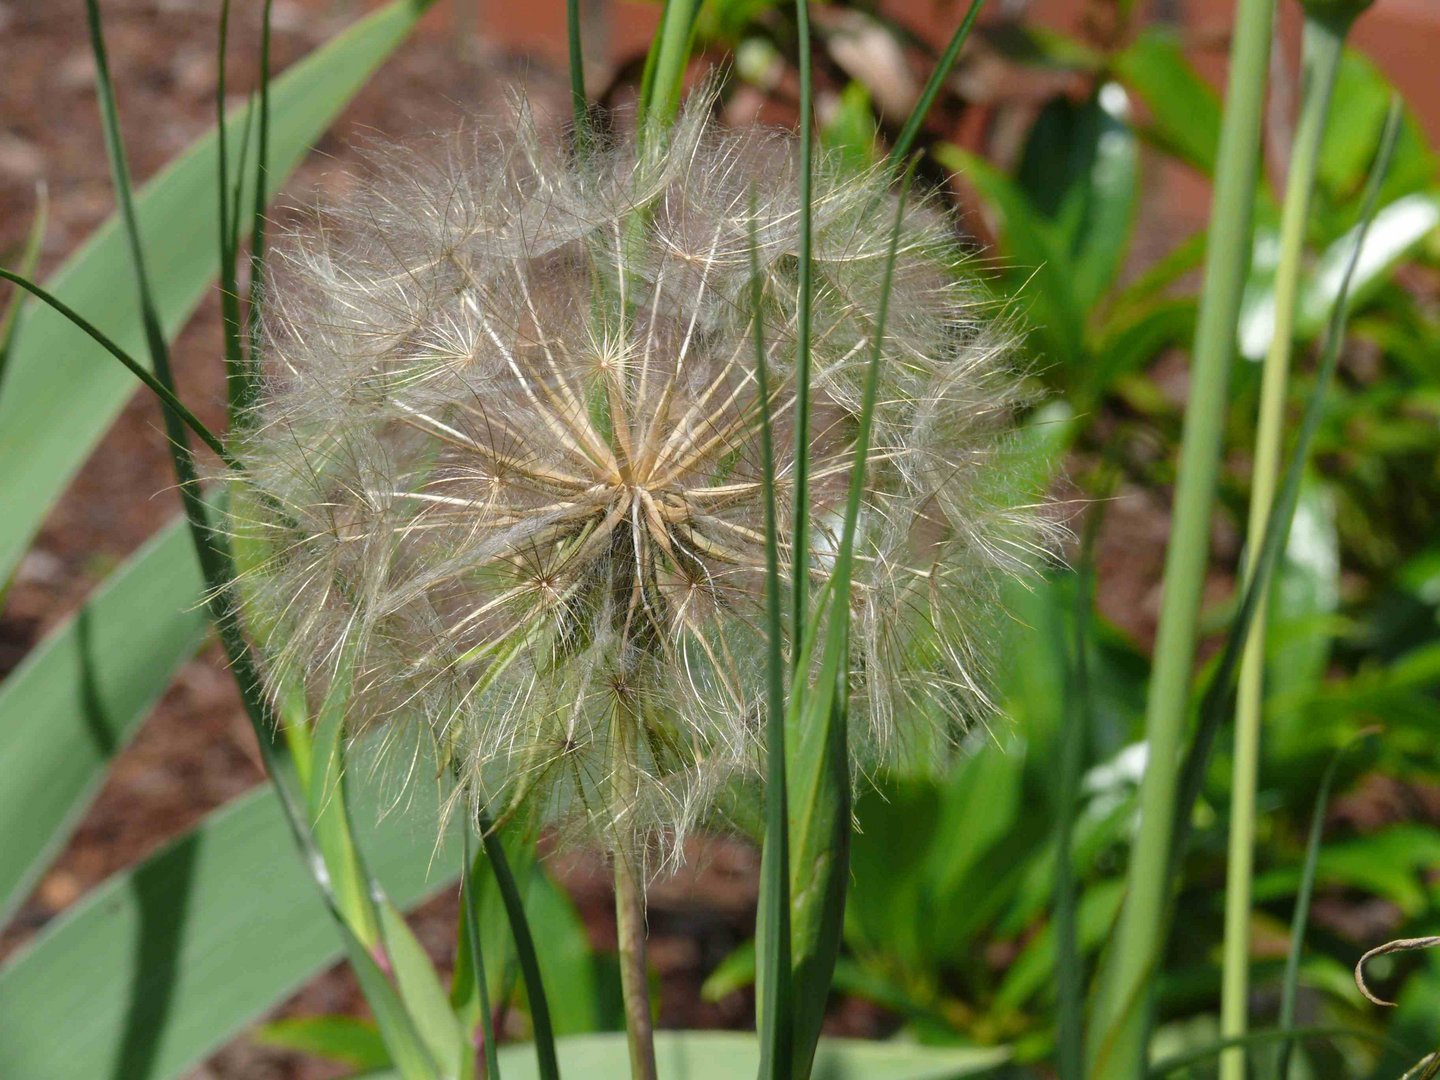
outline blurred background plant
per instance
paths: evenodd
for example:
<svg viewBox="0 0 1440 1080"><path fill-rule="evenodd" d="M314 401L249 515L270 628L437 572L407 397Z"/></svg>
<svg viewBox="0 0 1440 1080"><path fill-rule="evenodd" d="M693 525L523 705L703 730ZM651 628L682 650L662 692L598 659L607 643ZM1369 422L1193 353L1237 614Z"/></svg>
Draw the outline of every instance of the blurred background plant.
<svg viewBox="0 0 1440 1080"><path fill-rule="evenodd" d="M1047 399L1026 422L1037 470L1076 511L1071 566L1016 594L997 719L943 776L882 776L858 793L849 898L828 1029L940 1046L1005 1048L1013 1075L1073 1075L1079 1005L1115 932L1135 830L1161 566L1191 373L1186 369L1207 246L1206 189L1215 172L1223 117L1214 61L1228 41L1207 41L1169 5L1096 0L1066 24L999 2L984 13L919 131L919 183L947 190L984 263L996 306L1017 319ZM166 746L126 748L177 670L202 683L168 711L243 715L186 663L207 641L198 573L178 523L118 566L85 565L117 504L95 489L116 485L125 501L154 494L166 445L142 411L117 444L150 463L146 488L112 460L82 465L131 392L131 377L32 300L0 345L0 577L11 583L3 622L11 672L0 690L0 913L19 916L0 975L0 1072L7 1076L182 1076L335 957L341 945L289 845L274 794L243 791L258 774L240 750L210 768L225 779L183 802L182 821L227 803L154 855L173 819L95 856L124 788L85 813L110 768L146 772ZM1440 499L1440 200L1434 149L1440 101L1420 94L1406 108L1353 285L1353 306L1271 597L1258 773L1247 1009L1256 1032L1284 1023L1304 1028L1287 1075L1395 1077L1440 1044L1440 965L1424 952L1381 957L1369 969L1374 989L1400 1006L1381 1012L1362 999L1349 970L1368 947L1435 931L1440 857L1440 549L1431 527ZM1302 93L1298 4L1281 2L1260 174L1237 329L1200 622L1203 678L1237 609L1262 365L1275 332L1282 198ZM812 48L820 141L857 165L880 160L895 143L965 6L833 3L815 6ZM1190 1076L1216 1072L1234 747L1229 723L1221 727L1174 877L1173 927L1155 975L1154 1060L1199 1055ZM1348 49L1341 55L1306 224L1286 416L1306 403L1393 93L1386 63ZM747 1027L753 1022L753 849L733 838L698 850L699 877L657 897L655 963L689 949L661 985L661 1025ZM221 270L212 238L228 229L233 257L250 222L259 128L241 100L231 115L227 188L237 209L222 227L213 199L219 145L205 137L137 195L162 335L175 335ZM409 36L426 5L398 3L370 15L302 60L304 34L360 15L275 4L277 47L265 185L275 189L379 64ZM43 272L54 291L131 353L153 347L130 291L124 233L113 221L80 247L72 196L44 153L7 186L6 267ZM616 1030L619 985L595 866L534 860L520 838L507 836L558 1036ZM795 8L769 0L708 0L695 13L691 77L719 65L726 121L794 123L798 99ZM440 889L461 845L431 858L426 826L383 815L385 777L351 767L356 842L398 913ZM392 1068L395 1048L344 989L298 1002L251 1037L359 1072ZM502 84L451 49L513 26L513 15L461 6L397 55L419 111L441 96L486 108ZM641 85L654 8L583 4L588 94L603 105L627 104ZM474 874L485 991L502 1037L534 1034L497 878ZM155 113L214 92L213 20L167 86L147 90L141 61L114 72L120 96L156 93ZM187 399L215 427L224 391L211 370L221 318L174 348ZM443 972L465 966L452 898L412 924ZM0 9L22 34L84 42L83 9ZM207 1067L227 1076L318 1067L235 1048ZM263 16L237 8L233 33L252 89ZM673 1052L725 1076L724 1045L677 1041ZM178 151L127 126L144 175ZM1407 19L1440 44L1440 25L1383 0L1365 18ZM236 748L247 727L209 718L200 741ZM529 76L566 115L566 78L539 67ZM719 916L703 894L728 876L738 896ZM1256 1076L1278 1067L1274 1041L1249 1049ZM460 976L451 1003L474 1026L478 1006ZM563 55L563 9L558 15L541 56ZM171 510L120 522L133 540ZM835 1065L871 1077L879 1065L859 1058ZM111 868L118 871L77 904L74 894ZM50 224L32 183L50 180ZM57 873L44 870L84 820ZM25 166L19 132L0 145ZM510 1051L504 1075L535 1066ZM100 161L98 129L83 150Z"/></svg>

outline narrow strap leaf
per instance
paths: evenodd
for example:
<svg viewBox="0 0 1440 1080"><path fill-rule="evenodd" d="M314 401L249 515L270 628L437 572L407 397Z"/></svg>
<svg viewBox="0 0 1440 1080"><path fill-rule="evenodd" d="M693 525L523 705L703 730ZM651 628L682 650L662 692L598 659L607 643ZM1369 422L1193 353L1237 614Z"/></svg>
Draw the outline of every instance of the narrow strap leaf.
<svg viewBox="0 0 1440 1080"><path fill-rule="evenodd" d="M793 642L803 640L808 609L809 529L809 451L812 309L813 291L813 127L814 121L812 55L808 0L796 0L799 95L799 156L800 216L799 221L795 377L794 487L791 556L792 599L790 632Z"/></svg>
<svg viewBox="0 0 1440 1080"><path fill-rule="evenodd" d="M783 652L783 622L779 560L779 537L774 483L775 469L769 374L763 322L763 284L759 269L755 216L756 198L752 191L749 246L752 327L755 351L757 390L760 403L762 464L761 478L765 526L766 736L765 836L762 853L761 900L758 924L761 1056L759 1070L760 1080L780 1080L791 1075L794 1032L789 872L790 860L785 728L785 662Z"/></svg>
<svg viewBox="0 0 1440 1080"><path fill-rule="evenodd" d="M465 928L465 939L473 982L479 1007L481 1034L483 1040L488 1080L499 1080L500 1074L492 1011L481 944L475 881L480 863L472 852L473 842L473 827L467 812L463 826L463 866L461 896L462 915Z"/></svg>
<svg viewBox="0 0 1440 1080"><path fill-rule="evenodd" d="M37 267L48 219L48 196L45 184L42 180L36 184L36 210L18 266L18 272L28 278L33 278ZM0 387L2 387L18 324L18 317L25 294L17 289L0 317Z"/></svg>
<svg viewBox="0 0 1440 1080"><path fill-rule="evenodd" d="M165 407L175 413L182 423L233 468L234 463L222 441L183 405L171 390L117 345L104 333L64 303L37 284L19 274L0 268L0 278L9 281L32 295L58 312L109 352L157 396Z"/></svg>
<svg viewBox="0 0 1440 1080"><path fill-rule="evenodd" d="M532 1032L541 1080L559 1080L559 1070L554 1031L535 946L521 896L502 843L487 815L482 812L478 820L483 846L496 880L511 928L517 958L531 1011Z"/></svg>
<svg viewBox="0 0 1440 1080"><path fill-rule="evenodd" d="M985 0L972 0L969 8L942 55L932 69L925 86L887 157L886 166L893 172L899 170L900 165L908 156L922 125L951 70L976 21Z"/></svg>
<svg viewBox="0 0 1440 1080"><path fill-rule="evenodd" d="M1282 994L1277 1026L1283 1031L1291 1031L1294 1026L1300 967L1322 840L1324 820L1334 779L1344 756L1357 742L1378 730L1372 728L1358 733L1337 750L1323 773L1316 796L1290 931L1290 940L1282 984ZM1294 1040L1281 1043L1276 1072L1277 1080L1288 1080Z"/></svg>

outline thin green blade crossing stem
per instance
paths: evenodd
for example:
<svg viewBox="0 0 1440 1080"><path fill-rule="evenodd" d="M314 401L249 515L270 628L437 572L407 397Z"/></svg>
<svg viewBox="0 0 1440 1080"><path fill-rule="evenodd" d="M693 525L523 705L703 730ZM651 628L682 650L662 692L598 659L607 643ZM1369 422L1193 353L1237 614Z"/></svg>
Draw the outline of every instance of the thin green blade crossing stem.
<svg viewBox="0 0 1440 1080"><path fill-rule="evenodd" d="M29 293L62 315L118 360L158 397L167 410L173 411L179 421L230 465L231 461L222 441L179 401L171 390L97 328L64 303L44 289L20 275L0 268L0 278L10 282Z"/></svg>
<svg viewBox="0 0 1440 1080"><path fill-rule="evenodd" d="M107 363L89 338L50 306L27 303L19 318L0 406L0 502L0 577L8 577L49 509L133 391L132 374ZM163 331L173 336L200 300L211 291L217 271L214 226L217 209L213 198L216 139L213 127L136 192L134 201L152 271L151 284ZM275 80L270 188L287 175L379 64L403 41L427 6L426 0L396 0L359 20L296 63ZM48 291L85 316L130 355L144 358L146 338L134 288L120 287L131 274L128 240L119 213L112 215L43 284ZM233 129L248 106L230 114Z"/></svg>
<svg viewBox="0 0 1440 1080"><path fill-rule="evenodd" d="M1337 365L1349 311L1350 288L1376 211L1381 186L1392 159L1401 126L1402 110L1398 99L1393 101L1370 180L1327 330L1320 361L1280 489L1264 528L1253 582L1268 581L1280 559L1299 499L1307 456L1325 413L1325 393ZM1231 631L1199 707L1199 726L1181 772L1180 793L1172 826L1174 839L1170 876L1174 876L1187 846L1191 819L1189 811L1199 797L1215 736L1232 707L1235 677L1261 591L1251 585L1245 589Z"/></svg>

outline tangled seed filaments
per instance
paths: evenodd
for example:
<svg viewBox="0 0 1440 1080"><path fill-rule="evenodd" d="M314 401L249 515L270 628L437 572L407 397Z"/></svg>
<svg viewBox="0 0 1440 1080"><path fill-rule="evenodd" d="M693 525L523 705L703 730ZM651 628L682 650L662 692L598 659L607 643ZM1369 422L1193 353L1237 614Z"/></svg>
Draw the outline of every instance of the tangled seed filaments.
<svg viewBox="0 0 1440 1080"><path fill-rule="evenodd" d="M524 805L603 844L666 849L737 780L757 774L762 754L764 541L760 407L752 320L761 319L770 375L781 539L790 534L800 218L795 141L775 134L719 130L702 102L658 138L600 149L581 161L539 138L523 116L515 135L455 138L430 157L389 152L363 194L281 249L266 316L265 390L236 452L243 463L232 527L253 562L241 582L250 629L260 642L269 681L321 693L341 661L353 667L353 725L423 730L475 799L500 812ZM853 743L861 760L931 751L982 706L985 664L999 582L1028 563L1037 543L1037 515L1017 488L1004 437L1019 381L1007 365L1006 338L980 300L944 214L916 204L901 223L852 586ZM781 550L782 577L803 566L818 584L832 566L896 203L885 176L821 167L815 178L811 465L812 551ZM752 303L752 253L760 269L761 305Z"/></svg>

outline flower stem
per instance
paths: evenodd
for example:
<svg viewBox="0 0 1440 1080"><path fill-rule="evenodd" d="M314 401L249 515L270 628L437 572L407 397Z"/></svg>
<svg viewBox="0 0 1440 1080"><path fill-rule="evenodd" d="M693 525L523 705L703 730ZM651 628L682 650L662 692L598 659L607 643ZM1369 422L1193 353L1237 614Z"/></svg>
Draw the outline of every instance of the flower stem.
<svg viewBox="0 0 1440 1080"><path fill-rule="evenodd" d="M621 849L613 855L619 961L632 1076L633 1080L657 1080L657 1074L645 949L646 927L645 900L631 856Z"/></svg>
<svg viewBox="0 0 1440 1080"><path fill-rule="evenodd" d="M1307 17L1305 31L1303 100L1288 173L1282 221L1280 258L1275 285L1275 327L1263 370L1247 535L1251 540L1244 571L1253 580L1260 544L1274 499L1281 459L1287 387L1306 230L1325 122L1342 52L1346 27ZM1249 983L1250 926L1256 794L1262 710L1267 594L1260 592L1239 675L1228 857L1221 1015L1221 1038L1240 1036L1246 1032ZM1225 1051L1220 1061L1221 1080L1245 1080L1247 1058L1243 1047Z"/></svg>
<svg viewBox="0 0 1440 1080"><path fill-rule="evenodd" d="M1237 9L1226 105L1217 160L1211 231L1193 357L1191 389L1186 409L1171 537L1166 556L1163 602L1155 649L1155 666L1146 707L1147 766L1140 791L1140 823L1127 874L1126 900L1103 967L1086 1045L1088 1076L1132 1078L1143 1074L1150 1009L1150 983L1165 944L1172 884L1169 874L1182 742L1188 712L1199 615L1209 553L1209 533L1220 462L1236 326L1251 244L1250 229L1258 174L1260 130L1276 0L1241 0Z"/></svg>

